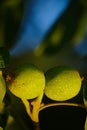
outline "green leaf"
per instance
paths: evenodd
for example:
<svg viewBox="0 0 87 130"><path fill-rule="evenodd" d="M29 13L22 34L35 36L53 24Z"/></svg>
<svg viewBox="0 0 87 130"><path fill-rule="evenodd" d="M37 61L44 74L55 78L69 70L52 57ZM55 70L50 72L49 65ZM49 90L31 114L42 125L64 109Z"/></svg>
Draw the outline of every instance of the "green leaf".
<svg viewBox="0 0 87 130"><path fill-rule="evenodd" d="M60 101L62 101L70 99L76 96L79 92L81 88L81 79L79 74L77 70L72 69L68 67L54 67L47 71L46 76L46 81L45 94L47 97L53 100Z"/></svg>
<svg viewBox="0 0 87 130"><path fill-rule="evenodd" d="M0 75L0 103L2 103L4 97L6 92L6 85L3 77Z"/></svg>

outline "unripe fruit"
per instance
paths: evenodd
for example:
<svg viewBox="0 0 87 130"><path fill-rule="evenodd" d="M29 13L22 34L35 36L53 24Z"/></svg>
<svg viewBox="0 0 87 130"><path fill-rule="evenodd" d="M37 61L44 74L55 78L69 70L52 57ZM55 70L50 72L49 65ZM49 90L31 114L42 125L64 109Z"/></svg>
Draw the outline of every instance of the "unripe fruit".
<svg viewBox="0 0 87 130"><path fill-rule="evenodd" d="M78 94L81 88L81 79L79 73L75 70L72 69L68 67L54 67L56 68L51 68L51 69L47 71L46 76L46 84L45 91L45 95L49 98L56 101L64 101L72 98Z"/></svg>
<svg viewBox="0 0 87 130"><path fill-rule="evenodd" d="M43 73L39 68L34 65L28 64L24 65L23 65L19 67L15 70L15 76L14 80L9 83L8 86L10 91L16 96L22 99L32 99L37 97L38 95L39 97L40 92L42 92L45 86L45 78Z"/></svg>
<svg viewBox="0 0 87 130"><path fill-rule="evenodd" d="M0 102L1 104L3 100L6 92L6 85L3 77L0 75Z"/></svg>

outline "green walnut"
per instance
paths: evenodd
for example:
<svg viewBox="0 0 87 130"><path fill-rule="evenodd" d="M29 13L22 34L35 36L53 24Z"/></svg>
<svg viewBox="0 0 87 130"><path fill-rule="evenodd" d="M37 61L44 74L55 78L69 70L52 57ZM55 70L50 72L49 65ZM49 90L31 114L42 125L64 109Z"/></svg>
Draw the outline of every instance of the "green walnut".
<svg viewBox="0 0 87 130"><path fill-rule="evenodd" d="M6 92L6 85L3 77L1 73L2 73L0 70L0 103L2 103Z"/></svg>
<svg viewBox="0 0 87 130"><path fill-rule="evenodd" d="M15 76L12 78L11 76L11 80L9 84L8 82L8 87L11 92L16 96L22 99L32 99L38 97L41 91L42 92L44 90L45 84L45 77L43 73L39 68L34 65L28 64L24 64L26 65L22 65L15 70Z"/></svg>
<svg viewBox="0 0 87 130"><path fill-rule="evenodd" d="M45 91L45 95L49 98L56 101L64 101L72 98L78 94L81 88L81 78L77 70L75 70L65 66L62 67L58 66L60 67L55 67L50 69L50 70L47 71L46 76L46 84Z"/></svg>

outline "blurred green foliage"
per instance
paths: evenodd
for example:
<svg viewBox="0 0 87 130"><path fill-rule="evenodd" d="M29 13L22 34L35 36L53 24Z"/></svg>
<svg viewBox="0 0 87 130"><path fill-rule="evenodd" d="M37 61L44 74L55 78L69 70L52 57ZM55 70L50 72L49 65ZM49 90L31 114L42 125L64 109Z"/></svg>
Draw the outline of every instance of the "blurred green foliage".
<svg viewBox="0 0 87 130"><path fill-rule="evenodd" d="M63 48L67 46L68 47L72 46L77 43L81 40L85 38L84 37L86 33L87 20L86 18L87 14L86 13L86 9L85 5L86 1L82 2L79 0L75 0L77 1L72 1L68 8L67 9L64 13L54 24L46 35L44 40L43 41L40 45L39 49L37 49L37 53L39 54L43 53L48 54L52 54L52 55L56 53L62 49ZM82 4L83 3L85 4Z"/></svg>
<svg viewBox="0 0 87 130"><path fill-rule="evenodd" d="M37 50L38 52L36 53L40 54L43 53L52 54L57 52L66 46L74 46L72 45L79 42L84 36L86 32L85 29L86 31L86 15L87 1L85 0L84 1L80 0L72 0L70 3L69 7L67 9L60 18L61 19L58 19L46 34L44 38L44 39L40 45L40 46ZM2 0L0 2L0 46L6 45L9 49L15 44L18 37L17 38L18 29L19 31L21 20L22 22L23 13L24 9L23 11L24 1L22 0L6 0L2 1Z"/></svg>
<svg viewBox="0 0 87 130"><path fill-rule="evenodd" d="M23 1L21 0L1 0L0 3L0 46L6 46L8 48L12 47L14 44L15 43L17 34L20 24L23 14Z"/></svg>

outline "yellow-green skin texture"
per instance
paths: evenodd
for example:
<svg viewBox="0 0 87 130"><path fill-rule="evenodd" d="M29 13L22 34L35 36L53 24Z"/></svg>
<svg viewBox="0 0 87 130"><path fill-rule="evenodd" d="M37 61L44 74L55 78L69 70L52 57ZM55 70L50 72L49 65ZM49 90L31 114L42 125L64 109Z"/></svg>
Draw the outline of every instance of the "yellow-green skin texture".
<svg viewBox="0 0 87 130"><path fill-rule="evenodd" d="M23 65L16 69L15 73L15 77L13 82L11 82L8 86L10 91L16 96L22 99L32 99L38 97L40 93L44 90L45 84L45 77L42 71L34 65L28 64L24 65Z"/></svg>
<svg viewBox="0 0 87 130"><path fill-rule="evenodd" d="M5 81L2 75L0 75L0 105L2 103L6 92L6 86Z"/></svg>
<svg viewBox="0 0 87 130"><path fill-rule="evenodd" d="M46 84L45 91L45 95L49 98L56 101L64 101L72 98L76 96L79 92L81 88L81 79L79 73L75 70L72 69L68 67L54 67L56 68L51 68L51 69L47 71L46 76Z"/></svg>
<svg viewBox="0 0 87 130"><path fill-rule="evenodd" d="M2 126L1 128L0 126L0 130L3 130Z"/></svg>

